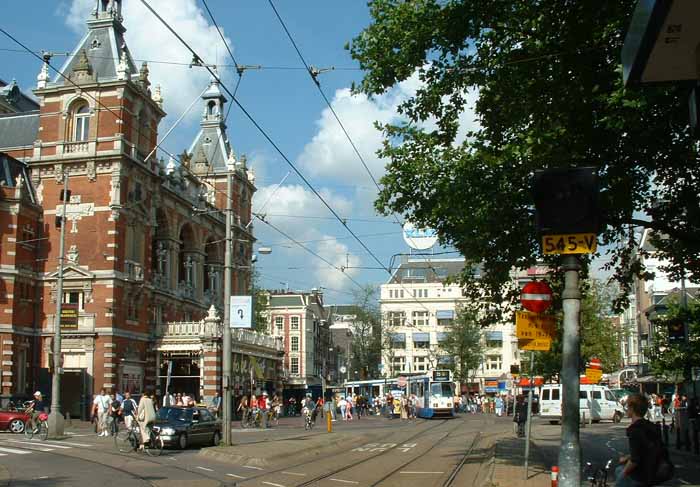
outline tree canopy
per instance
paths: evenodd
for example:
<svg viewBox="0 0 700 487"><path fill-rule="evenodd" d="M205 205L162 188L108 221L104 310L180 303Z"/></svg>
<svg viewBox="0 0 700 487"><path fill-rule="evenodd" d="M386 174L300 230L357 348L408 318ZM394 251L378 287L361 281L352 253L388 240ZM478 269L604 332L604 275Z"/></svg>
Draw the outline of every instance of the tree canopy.
<svg viewBox="0 0 700 487"><path fill-rule="evenodd" d="M439 345L444 353L454 359L453 368L455 381L468 382L470 378L474 376L483 359L483 349L481 329L477 315L478 311L471 307L462 307L458 312L456 319L447 327L445 340Z"/></svg>
<svg viewBox="0 0 700 487"><path fill-rule="evenodd" d="M636 0L606 2L491 0L374 0L369 2L372 21L347 47L366 73L357 90L374 96L415 75L420 81L420 89L400 106L401 121L380 125L385 139L380 155L389 161L375 208L384 213L399 212L415 224L436 229L442 243L455 246L467 260L485 265L479 286L468 273L462 279L469 293L483 302L500 303L517 297L517 289L504 290L511 268L526 268L541 259L530 191L534 171L548 167L597 166L601 187L600 202L605 224L599 236L599 245L611 244L608 266L621 285L620 297L627 296L631 277L645 273L635 253L634 230L639 224L657 230L656 247L669 262L671 277L700 280L700 212L698 204L700 165L688 122L687 87L679 85L625 89L622 83L620 52ZM475 125L463 138L459 134L460 122L473 109ZM556 268L556 256L547 259ZM468 101L476 96L476 102L469 108Z"/></svg>
<svg viewBox="0 0 700 487"><path fill-rule="evenodd" d="M376 299L377 288L369 285L354 292L354 300L355 316L351 324L352 338L350 364L351 370L357 371L362 379L380 377L379 366L381 362L382 336L381 318Z"/></svg>

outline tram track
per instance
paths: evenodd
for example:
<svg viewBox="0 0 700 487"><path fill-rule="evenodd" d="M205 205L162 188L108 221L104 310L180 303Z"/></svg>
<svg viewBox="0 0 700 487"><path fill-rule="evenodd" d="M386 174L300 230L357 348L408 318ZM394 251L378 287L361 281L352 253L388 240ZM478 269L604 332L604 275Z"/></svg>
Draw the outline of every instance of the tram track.
<svg viewBox="0 0 700 487"><path fill-rule="evenodd" d="M314 478L295 485L295 487L302 487L307 486L331 477L339 473L393 451L393 448L379 453L376 455L368 458L364 458L320 475ZM287 465L278 469L267 471L258 475L251 476L239 482L238 485L246 484L261 478L295 469L309 465L317 464L318 458L291 465ZM424 434L445 424L451 420L439 420L440 422L419 431L405 439L401 440L402 443L407 443ZM335 454L324 456L324 462L332 461L334 459L341 458L347 455L347 451L342 451Z"/></svg>

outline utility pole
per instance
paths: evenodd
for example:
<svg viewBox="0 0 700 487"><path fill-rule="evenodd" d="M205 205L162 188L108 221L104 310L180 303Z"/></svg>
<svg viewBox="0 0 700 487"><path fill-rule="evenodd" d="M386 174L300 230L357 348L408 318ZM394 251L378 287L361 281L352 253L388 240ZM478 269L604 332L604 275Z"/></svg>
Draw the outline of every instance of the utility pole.
<svg viewBox="0 0 700 487"><path fill-rule="evenodd" d="M232 214L232 172L233 168L230 164L227 169L226 178L225 240L224 273L224 315L223 338L222 382L223 392L222 437L224 445L228 446L232 445L231 419L232 409L231 384L232 366L232 339L230 323L230 300L232 292L232 224L231 220Z"/></svg>
<svg viewBox="0 0 700 487"><path fill-rule="evenodd" d="M579 288L579 277L580 263L578 255L564 255L562 258L565 284L562 296L563 300L564 322L561 379L563 393L562 402L562 419L561 442L558 465L560 470L559 487L579 487L581 483L581 454L579 436L579 397L580 379L579 370L580 342L579 325L581 301L581 294Z"/></svg>
<svg viewBox="0 0 700 487"><path fill-rule="evenodd" d="M53 362L52 388L50 414L48 420L49 437L55 438L63 436L64 432L64 418L61 412L60 392L62 367L61 358L61 321L63 294L63 281L65 238L65 229L67 222L66 217L67 213L68 187L68 174L66 169L63 174L63 189L61 193L61 199L63 203L62 208L59 245L59 265L57 281L56 310L54 321Z"/></svg>
<svg viewBox="0 0 700 487"><path fill-rule="evenodd" d="M530 351L530 379L529 386L530 384L528 395L526 434L525 463L525 480L528 480L529 458L530 444L531 430L532 408L534 381L534 351ZM506 406L506 412L507 410L507 404Z"/></svg>

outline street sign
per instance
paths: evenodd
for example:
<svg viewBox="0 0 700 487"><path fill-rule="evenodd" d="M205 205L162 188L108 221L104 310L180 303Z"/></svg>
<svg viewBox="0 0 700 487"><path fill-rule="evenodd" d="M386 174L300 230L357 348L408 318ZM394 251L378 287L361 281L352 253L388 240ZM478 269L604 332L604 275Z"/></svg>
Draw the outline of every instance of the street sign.
<svg viewBox="0 0 700 487"><path fill-rule="evenodd" d="M586 370L586 378L592 383L597 383L601 380L603 372L602 371L602 362L596 358L592 358L587 365Z"/></svg>
<svg viewBox="0 0 700 487"><path fill-rule="evenodd" d="M516 311L516 336L520 339L526 339L547 338L551 339L555 332L555 320L554 316L548 315L543 315L522 311Z"/></svg>
<svg viewBox="0 0 700 487"><path fill-rule="evenodd" d="M230 328L252 328L252 296L230 296Z"/></svg>
<svg viewBox="0 0 700 487"><path fill-rule="evenodd" d="M552 290L546 282L542 281L533 281L526 284L521 291L521 303L526 310L536 313L541 313L550 307L552 299Z"/></svg>
<svg viewBox="0 0 700 487"><path fill-rule="evenodd" d="M542 236L542 244L543 254L547 255L558 254L584 254L597 252L597 237L595 233L578 233L576 234L546 235Z"/></svg>
<svg viewBox="0 0 700 487"><path fill-rule="evenodd" d="M537 351L547 351L551 349L551 339L545 338L537 338L539 339L523 340L518 339L518 346L520 350Z"/></svg>

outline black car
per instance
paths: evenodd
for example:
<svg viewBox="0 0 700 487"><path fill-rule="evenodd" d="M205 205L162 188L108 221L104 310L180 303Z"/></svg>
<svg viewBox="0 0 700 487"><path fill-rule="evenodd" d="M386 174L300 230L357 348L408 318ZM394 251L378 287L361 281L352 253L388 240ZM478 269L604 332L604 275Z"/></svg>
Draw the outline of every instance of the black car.
<svg viewBox="0 0 700 487"><path fill-rule="evenodd" d="M156 423L154 429L158 429L165 446L175 446L184 449L193 444L204 445L218 445L221 438L221 424L208 409L201 407L163 407L158 410Z"/></svg>

